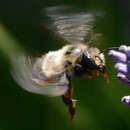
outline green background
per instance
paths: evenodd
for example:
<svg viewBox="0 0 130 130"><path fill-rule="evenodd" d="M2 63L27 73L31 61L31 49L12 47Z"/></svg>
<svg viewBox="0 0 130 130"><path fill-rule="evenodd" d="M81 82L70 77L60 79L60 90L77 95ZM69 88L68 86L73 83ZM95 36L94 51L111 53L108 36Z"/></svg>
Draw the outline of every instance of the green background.
<svg viewBox="0 0 130 130"><path fill-rule="evenodd" d="M104 37L103 43L100 47L101 49L113 46L118 46L122 44L126 44L129 45L130 41L130 31L129 27L130 19L130 10L129 8L130 4L129 0L122 1L122 0L115 1L111 0L5 0L0 2L0 69L0 130L71 130L117 130L130 130L130 107L124 106L120 101L122 96L130 94L130 88L129 88L122 84L117 80L113 62L109 58L106 53L107 68L107 72L110 79L110 83L108 85L105 80L105 79L101 77L97 80L81 78L77 80L73 80L72 82L74 90L74 98L78 100L77 105L77 114L70 127L68 124L69 115L66 107L63 103L60 97L55 97L53 98L29 93L20 88L13 80L10 73L9 56L11 52L10 48L15 44L23 47L27 50L31 50L37 53L43 54L49 50L59 49L62 45L58 41L42 28L40 21L41 13L42 8L52 5L66 5L64 4L73 5L77 5L81 8L83 7L87 7L90 9L97 9L102 10L107 13L102 20L97 28L103 33Z"/></svg>

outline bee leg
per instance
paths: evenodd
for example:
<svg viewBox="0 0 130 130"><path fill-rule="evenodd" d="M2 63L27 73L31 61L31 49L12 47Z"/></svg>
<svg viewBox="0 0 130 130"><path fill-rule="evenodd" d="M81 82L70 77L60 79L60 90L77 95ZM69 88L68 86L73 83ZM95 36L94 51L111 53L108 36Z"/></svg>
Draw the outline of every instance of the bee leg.
<svg viewBox="0 0 130 130"><path fill-rule="evenodd" d="M96 70L96 76L98 77L100 75L99 71Z"/></svg>
<svg viewBox="0 0 130 130"><path fill-rule="evenodd" d="M109 79L108 75L104 73L103 76L106 80L107 83L111 82L109 80Z"/></svg>
<svg viewBox="0 0 130 130"><path fill-rule="evenodd" d="M69 123L70 124L74 117L76 113L76 100L75 100L71 98L73 93L73 89L71 85L70 83L68 91L62 96L63 101L67 106L70 114L70 118Z"/></svg>

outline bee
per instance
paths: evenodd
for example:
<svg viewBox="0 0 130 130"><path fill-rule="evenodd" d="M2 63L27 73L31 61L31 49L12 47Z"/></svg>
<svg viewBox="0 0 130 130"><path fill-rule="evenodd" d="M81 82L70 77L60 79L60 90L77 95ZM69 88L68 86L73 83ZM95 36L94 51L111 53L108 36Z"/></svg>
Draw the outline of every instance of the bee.
<svg viewBox="0 0 130 130"><path fill-rule="evenodd" d="M71 80L76 77L80 77L86 75L89 77L93 77L96 72L103 74L108 81L107 75L105 74L106 70L105 59L104 55L98 48L89 46L92 42L96 41L100 34L94 32L93 28L95 15L92 14L92 13L81 10L76 10L72 7L66 6L56 6L54 7L49 7L43 10L47 17L43 21L43 26L59 39L61 42L66 43L61 49L54 51L50 51L40 57L32 58L27 56L23 54L20 54L19 57L12 62L12 73L13 77L20 86L26 90L30 92L40 94L52 96L62 96L63 102L67 105L70 115L70 122L72 121L75 115L76 111L76 100L72 99L73 89L71 84ZM100 14L95 14L98 15Z"/></svg>

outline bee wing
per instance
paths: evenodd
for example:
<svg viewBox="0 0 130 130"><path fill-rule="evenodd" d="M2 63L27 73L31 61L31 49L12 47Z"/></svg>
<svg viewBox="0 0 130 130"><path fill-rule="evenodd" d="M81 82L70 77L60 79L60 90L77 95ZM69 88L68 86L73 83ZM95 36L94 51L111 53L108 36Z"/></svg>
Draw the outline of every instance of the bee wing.
<svg viewBox="0 0 130 130"><path fill-rule="evenodd" d="M35 69L34 64L35 63L32 58L28 57L24 55L20 55L16 60L16 58L12 60L12 68L11 72L14 79L22 88L30 92L44 95L53 96L58 96L62 95L67 91L69 82L67 78L65 73L59 74L59 76L53 78L48 80L46 79L45 78L39 70L39 68ZM38 65L37 63L36 65Z"/></svg>
<svg viewBox="0 0 130 130"><path fill-rule="evenodd" d="M88 12L84 9L78 9L73 7L65 6L57 6L53 7L49 7L43 10L44 13L46 17L43 18L43 25L59 39L65 43L82 43L89 42L99 39L97 38L101 36L101 34L97 33L94 32L95 18L101 16L102 16L103 13L97 12Z"/></svg>

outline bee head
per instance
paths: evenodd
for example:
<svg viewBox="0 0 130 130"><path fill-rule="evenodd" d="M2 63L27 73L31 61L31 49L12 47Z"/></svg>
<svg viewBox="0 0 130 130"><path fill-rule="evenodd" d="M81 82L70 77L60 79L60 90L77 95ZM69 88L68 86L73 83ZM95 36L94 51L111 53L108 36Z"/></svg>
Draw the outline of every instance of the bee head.
<svg viewBox="0 0 130 130"><path fill-rule="evenodd" d="M99 49L95 48L90 48L90 49L83 53L83 60L87 66L90 70L97 70L102 73L105 73L106 69L105 64L105 59L103 54L101 53L100 53Z"/></svg>

